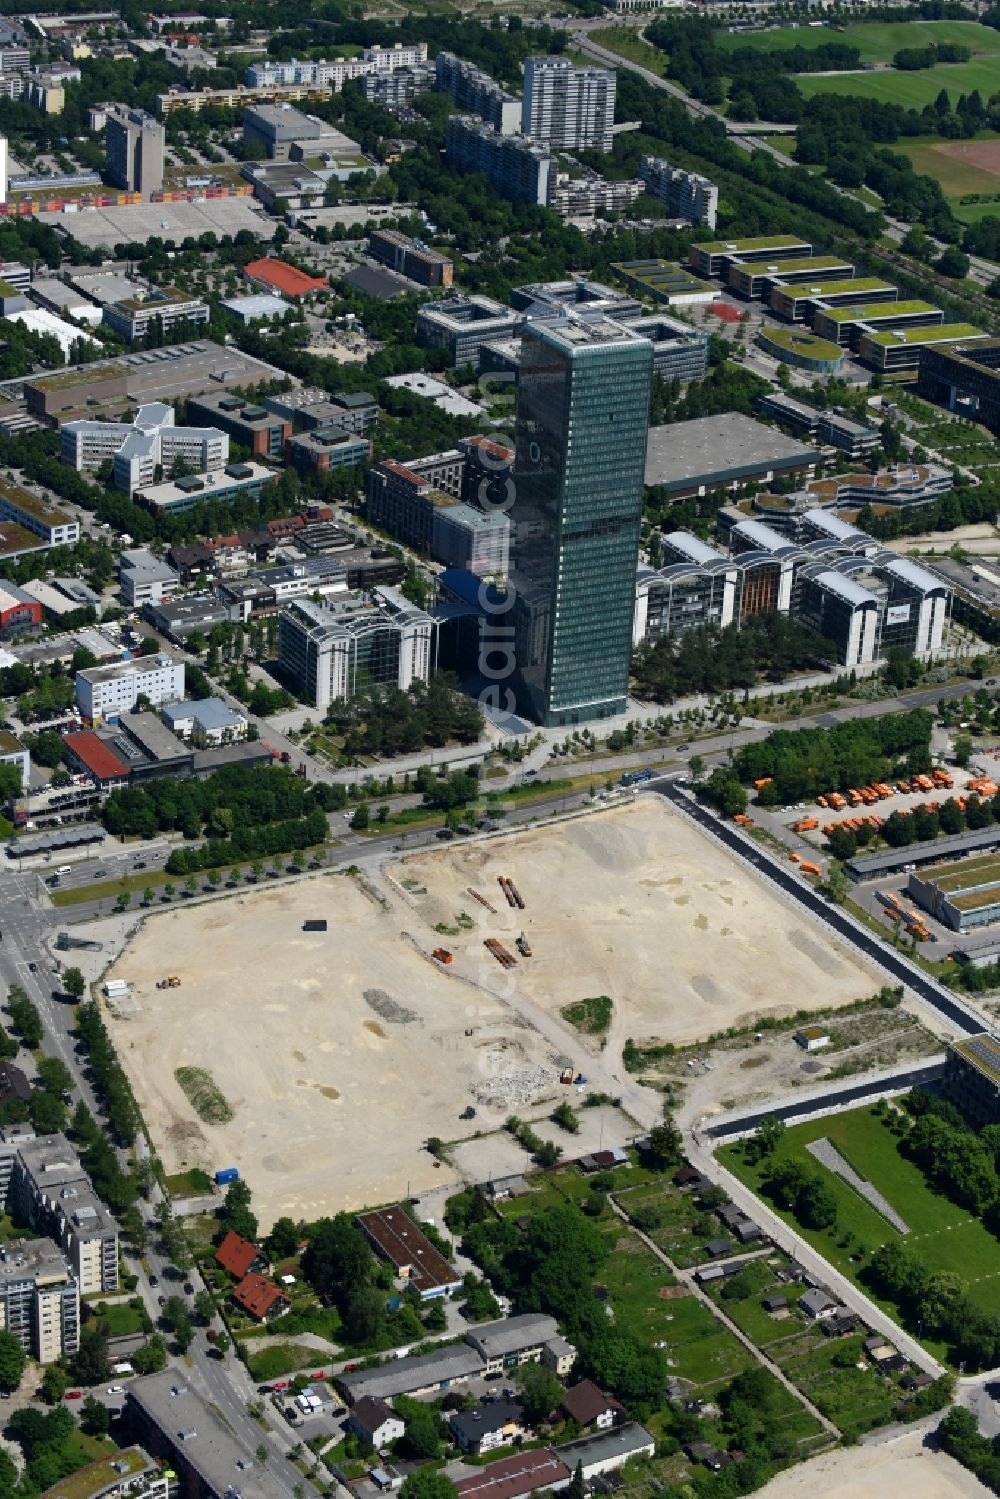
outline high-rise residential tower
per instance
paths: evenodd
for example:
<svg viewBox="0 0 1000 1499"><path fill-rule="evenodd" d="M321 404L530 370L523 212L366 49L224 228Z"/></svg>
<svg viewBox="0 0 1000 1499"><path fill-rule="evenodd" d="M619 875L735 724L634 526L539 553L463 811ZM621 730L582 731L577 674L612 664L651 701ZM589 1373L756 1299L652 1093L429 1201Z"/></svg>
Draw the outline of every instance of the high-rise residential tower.
<svg viewBox="0 0 1000 1499"><path fill-rule="evenodd" d="M529 320L523 331L517 414L512 521L513 544L511 605L514 628L514 690L519 709L546 726L570 725L613 716L626 708L653 356L652 342L604 316L569 316L555 320Z"/></svg>
<svg viewBox="0 0 1000 1499"><path fill-rule="evenodd" d="M137 192L145 196L163 187L165 126L159 120L140 109L117 104L108 108L106 128L106 172L112 184L126 191Z"/></svg>
<svg viewBox="0 0 1000 1499"><path fill-rule="evenodd" d="M595 66L576 67L569 59L559 56L529 57L525 64L521 124L522 134L558 149L573 150L587 148L608 151L612 149L616 86L616 71Z"/></svg>

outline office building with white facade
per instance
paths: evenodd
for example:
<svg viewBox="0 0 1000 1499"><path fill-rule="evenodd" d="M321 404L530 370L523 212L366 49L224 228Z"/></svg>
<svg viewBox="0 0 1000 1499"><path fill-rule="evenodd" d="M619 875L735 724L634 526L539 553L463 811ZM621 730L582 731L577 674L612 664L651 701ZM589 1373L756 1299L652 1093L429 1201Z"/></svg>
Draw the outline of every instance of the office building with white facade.
<svg viewBox="0 0 1000 1499"><path fill-rule="evenodd" d="M115 722L122 712L133 712L141 695L155 706L184 699L185 664L166 655L137 658L103 667L89 668L79 671L75 677L77 705L84 717L93 721L101 719Z"/></svg>
<svg viewBox="0 0 1000 1499"><path fill-rule="evenodd" d="M179 323L198 325L207 324L210 315L207 303L173 288L150 287L137 294L105 305L103 309L103 320L119 335L131 343L143 338L154 328L165 333Z"/></svg>
<svg viewBox="0 0 1000 1499"><path fill-rule="evenodd" d="M173 406L156 402L139 406L133 422L107 422L85 419L64 423L60 431L60 460L79 471L95 471L108 458L112 459L115 486L131 494L154 481L158 466L169 476L179 458L192 470L200 473L225 467L229 454L229 437L216 427L176 427Z"/></svg>
<svg viewBox="0 0 1000 1499"><path fill-rule="evenodd" d="M594 149L606 152L612 148L616 87L615 70L592 66L577 67L564 56L528 57L525 64L521 124L522 134L558 150Z"/></svg>
<svg viewBox="0 0 1000 1499"><path fill-rule="evenodd" d="M50 546L71 546L80 540L80 523L46 499L21 487L5 482L0 482L0 521L12 521L41 538Z"/></svg>
<svg viewBox="0 0 1000 1499"><path fill-rule="evenodd" d="M396 589L380 587L373 590L372 600L354 593L322 605L306 598L294 599L278 617L278 657L281 668L315 707L326 708L336 700L353 698L362 683L390 684L405 690L415 681L428 681L436 658L436 625L430 615L410 604Z"/></svg>
<svg viewBox="0 0 1000 1499"><path fill-rule="evenodd" d="M696 225L716 228L718 201L718 186L702 175L684 170L661 158L642 155L639 174L648 194L667 206L673 216L683 218Z"/></svg>
<svg viewBox="0 0 1000 1499"><path fill-rule="evenodd" d="M637 578L635 614L633 624L633 646L656 642L665 637L678 637L705 626L724 628L735 621L739 596L739 570L733 561L689 533L673 532L662 537L665 565L657 569L641 567Z"/></svg>

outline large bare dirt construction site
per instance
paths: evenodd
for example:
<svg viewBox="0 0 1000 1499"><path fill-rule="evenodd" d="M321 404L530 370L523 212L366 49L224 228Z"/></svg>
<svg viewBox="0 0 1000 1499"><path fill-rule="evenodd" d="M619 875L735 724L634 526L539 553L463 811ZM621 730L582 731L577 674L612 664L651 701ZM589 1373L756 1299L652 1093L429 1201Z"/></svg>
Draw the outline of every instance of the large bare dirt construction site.
<svg viewBox="0 0 1000 1499"><path fill-rule="evenodd" d="M552 1047L486 992L440 968L404 933L415 926L402 903L383 905L350 876L326 876L154 917L147 922L112 971L133 986L126 1004L106 1007L116 1046L167 1172L238 1165L254 1190L254 1205L265 1227L283 1213L298 1219L392 1199L448 1181L449 1167L437 1167L422 1145L429 1136L469 1134L476 1126L458 1124L459 1113L472 1102L496 1129L517 1102L559 1091ZM185 1065L206 1069L233 1113L229 1123L209 1124L200 1119L174 1076ZM304 920L326 917L326 933L303 933ZM181 978L180 987L158 989L155 984L167 974Z"/></svg>
<svg viewBox="0 0 1000 1499"><path fill-rule="evenodd" d="M656 795L593 816L400 861L389 873L406 889L426 926L452 925L462 910L475 918L476 929L442 939L455 950L457 963L474 957L482 980L508 993L511 985L550 1013L589 997L607 995L614 1001L608 1052L626 1038L688 1043L767 1014L841 1005L874 992L883 980L847 946L801 914ZM493 935L516 957L515 941L522 931L532 952L505 975L481 944ZM511 877L525 908L511 908L497 879ZM493 916L469 892L470 886L497 907Z"/></svg>
<svg viewBox="0 0 1000 1499"><path fill-rule="evenodd" d="M266 1227L279 1214L304 1219L422 1191L452 1178L423 1148L431 1135L449 1142L498 1131L510 1113L551 1112L563 1066L583 1064L594 1088L613 1093L621 1089L621 1048L625 1039L689 1042L759 1016L839 1005L873 992L880 980L849 949L809 922L657 797L647 797L581 819L393 861L378 880L333 873L152 916L112 970L131 985L129 999L106 1005L114 1039L166 1172L238 1166L253 1188L256 1211ZM578 1034L558 1013L562 1007L599 995L613 999L607 1043ZM525 908L509 905L497 876L512 877ZM512 961L504 968L483 944L496 938ZM304 932L305 920L326 918L327 932ZM455 960L443 966L429 955L443 946ZM156 987L169 974L180 986Z"/></svg>
<svg viewBox="0 0 1000 1499"><path fill-rule="evenodd" d="M761 1499L867 1499L884 1499L906 1494L906 1499L984 1499L992 1491L947 1455L924 1447L924 1432L916 1430L889 1441L875 1441L832 1452L793 1467L772 1480L761 1492Z"/></svg>

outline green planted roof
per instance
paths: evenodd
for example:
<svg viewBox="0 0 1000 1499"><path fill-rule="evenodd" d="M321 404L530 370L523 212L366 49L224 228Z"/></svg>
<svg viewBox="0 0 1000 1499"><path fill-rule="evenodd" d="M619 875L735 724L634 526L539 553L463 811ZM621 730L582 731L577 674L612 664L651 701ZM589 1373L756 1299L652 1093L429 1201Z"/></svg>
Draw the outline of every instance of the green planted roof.
<svg viewBox="0 0 1000 1499"><path fill-rule="evenodd" d="M814 359L843 359L844 352L839 345L798 328L781 328L767 325L761 331L761 337L773 346L793 352L800 352Z"/></svg>
<svg viewBox="0 0 1000 1499"><path fill-rule="evenodd" d="M892 285L876 278L855 279L844 279L819 283L813 286L801 285L784 287L779 281L776 289L795 298L812 298L821 299L825 296L839 295L853 291L861 293L896 289Z"/></svg>
<svg viewBox="0 0 1000 1499"><path fill-rule="evenodd" d="M839 308L819 309L821 315L836 322L861 321L894 315L914 315L941 311L932 304L918 300L909 300L890 303L872 303L850 304Z"/></svg>
<svg viewBox="0 0 1000 1499"><path fill-rule="evenodd" d="M701 252L710 254L733 253L738 255L740 251L753 251L774 248L794 247L806 243L800 236L788 234L702 243L692 247Z"/></svg>
<svg viewBox="0 0 1000 1499"><path fill-rule="evenodd" d="M864 335L866 341L886 347L901 346L926 342L939 342L986 336L982 331L967 323L954 323L928 327L876 330Z"/></svg>

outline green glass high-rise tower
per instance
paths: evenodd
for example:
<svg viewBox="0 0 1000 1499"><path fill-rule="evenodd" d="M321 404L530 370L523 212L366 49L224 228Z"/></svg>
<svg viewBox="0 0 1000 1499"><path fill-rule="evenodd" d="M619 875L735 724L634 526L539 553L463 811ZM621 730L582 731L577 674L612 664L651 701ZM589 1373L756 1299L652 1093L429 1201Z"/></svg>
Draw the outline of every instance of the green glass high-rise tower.
<svg viewBox="0 0 1000 1499"><path fill-rule="evenodd" d="M515 488L511 512L515 674L514 687L519 709L545 726L571 725L613 716L626 708L653 356L651 342L607 318L579 316L528 322L523 330L516 427Z"/></svg>

